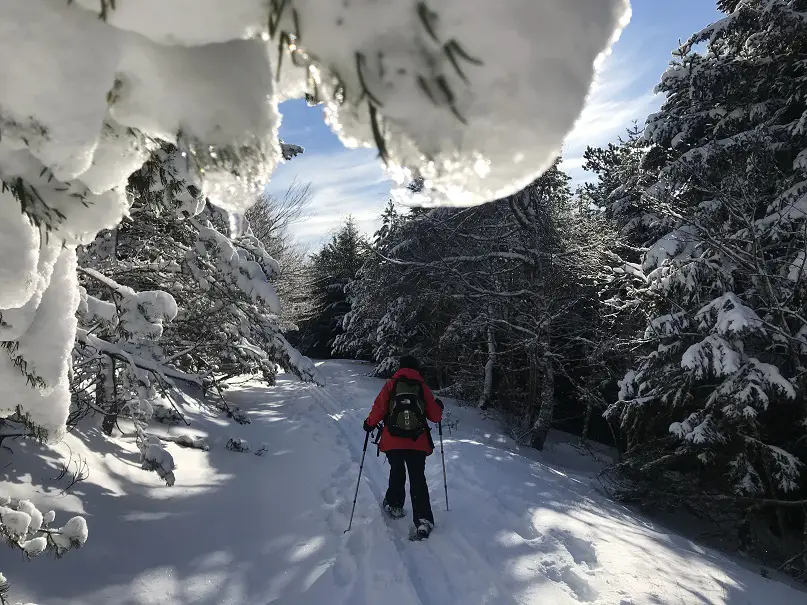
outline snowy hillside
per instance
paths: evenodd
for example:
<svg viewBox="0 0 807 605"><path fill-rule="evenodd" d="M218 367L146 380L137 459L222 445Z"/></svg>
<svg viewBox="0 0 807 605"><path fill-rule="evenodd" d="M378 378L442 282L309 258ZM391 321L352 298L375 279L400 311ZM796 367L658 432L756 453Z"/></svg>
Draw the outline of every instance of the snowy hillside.
<svg viewBox="0 0 807 605"><path fill-rule="evenodd" d="M266 604L519 605L595 603L605 605L758 604L793 605L807 603L807 595L777 581L770 580L684 538L669 533L594 492L590 482L593 463L562 442L548 446L544 453L519 451L476 411L447 406L458 426L445 441L451 511L445 512L439 452L426 462L437 526L430 540L418 544L406 540L409 520L388 521L379 514L388 468L372 448L368 452L352 531L345 535L363 441L361 422L382 382L364 376L369 367L356 362L327 362L319 366L329 385L324 389L284 375L272 389L251 382L233 388L232 398L252 419L251 425L234 425L188 401L185 407L193 431L208 438L209 451L168 446L177 463L177 484L170 489L154 474L141 471L136 445L107 439L96 429L72 435L53 449L25 444L28 455L4 453L2 457L32 466L3 476L3 491L14 497L30 496L42 509L56 509L59 519L76 512L87 516L91 536L85 547L60 561L45 557L28 564L10 549L0 549L0 566L13 583L14 599L46 605ZM88 460L89 478L61 495L57 468L68 452ZM251 453L235 453L224 448L228 438L247 439ZM259 457L251 454L264 444L268 450Z"/></svg>

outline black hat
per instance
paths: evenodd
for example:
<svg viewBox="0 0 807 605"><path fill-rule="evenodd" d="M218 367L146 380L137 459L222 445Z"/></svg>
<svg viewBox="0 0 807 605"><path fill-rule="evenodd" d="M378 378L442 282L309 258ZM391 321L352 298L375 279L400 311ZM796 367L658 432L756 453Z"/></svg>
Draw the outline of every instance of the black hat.
<svg viewBox="0 0 807 605"><path fill-rule="evenodd" d="M406 368L418 371L420 370L420 365L418 360L413 356L409 355L405 355L400 358L399 363L399 367L402 369Z"/></svg>

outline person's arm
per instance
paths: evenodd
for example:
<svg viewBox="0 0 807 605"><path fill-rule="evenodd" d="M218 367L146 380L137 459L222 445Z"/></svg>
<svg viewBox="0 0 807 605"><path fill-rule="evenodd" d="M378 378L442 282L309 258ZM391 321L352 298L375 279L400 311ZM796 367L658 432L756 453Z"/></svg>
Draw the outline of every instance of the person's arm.
<svg viewBox="0 0 807 605"><path fill-rule="evenodd" d="M371 410L365 422L367 426L375 427L386 417L388 410L390 394L392 389L393 381L388 381L384 386L374 402Z"/></svg>
<svg viewBox="0 0 807 605"><path fill-rule="evenodd" d="M426 405L426 415L427 419L435 423L442 421L442 413L443 411L440 405L438 405L431 390L424 384L423 389L424 397Z"/></svg>

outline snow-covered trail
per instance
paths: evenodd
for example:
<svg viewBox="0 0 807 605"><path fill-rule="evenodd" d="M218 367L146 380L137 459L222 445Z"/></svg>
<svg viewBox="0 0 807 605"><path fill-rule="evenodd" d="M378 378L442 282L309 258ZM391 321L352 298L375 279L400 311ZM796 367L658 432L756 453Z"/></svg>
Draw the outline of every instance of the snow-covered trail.
<svg viewBox="0 0 807 605"><path fill-rule="evenodd" d="M323 389L284 377L271 389L252 383L233 388L231 398L253 418L249 426L234 425L190 404L187 410L193 428L210 439L210 452L169 447L179 463L176 487L161 486L157 477L137 469L133 445L107 442L92 430L84 437L93 440L93 452L78 437L70 436L64 445L89 460L91 476L65 496L41 487L44 477L53 476L57 458L44 447L35 458L40 465L6 478L1 488L32 496L46 508L86 513L91 530L88 545L60 561L43 559L27 565L8 549L0 549L0 568L13 582L14 598L46 605L146 604L331 605L573 605L584 602L605 605L741 605L763 603L804 605L807 595L784 584L768 580L718 554L657 528L628 510L601 497L591 488L591 464L572 447L559 442L543 453L519 450L473 410L447 406L460 425L445 441L451 511L445 512L439 451L427 461L427 474L437 526L430 539L417 544L407 541L409 519L393 521L383 518L380 508L389 469L371 446L368 450L352 531L346 534L364 436L360 425L383 382L365 377L369 367L355 362L326 362L319 365L329 384ZM245 438L255 448L266 442L268 453L261 457L227 451L223 445L229 437ZM126 448L123 461L110 453L113 446Z"/></svg>
<svg viewBox="0 0 807 605"><path fill-rule="evenodd" d="M745 604L770 599L777 603L803 603L807 596L777 582L769 582L719 555L682 537L660 531L624 507L606 500L592 488L586 463L574 449L561 443L544 455L528 450L525 457L491 424L480 420L474 411L449 408L460 423L453 436L444 435L451 512L445 512L439 452L427 461L427 474L437 527L428 542L410 544L406 539L409 521L388 521L379 514L389 468L369 450L354 523L355 541L360 543L376 569L397 563L373 551L391 541L400 556L399 568L412 587L416 601L401 598L400 602L429 604L466 603L517 605L597 603L625 605L654 604ZM336 478L331 486L344 504L338 519L346 522L362 444L361 423L382 383L364 377L368 367L352 362L333 362L322 366L329 388L317 390L315 397L339 429L335 441L349 450L354 461L351 475ZM579 468L575 475L568 468Z"/></svg>

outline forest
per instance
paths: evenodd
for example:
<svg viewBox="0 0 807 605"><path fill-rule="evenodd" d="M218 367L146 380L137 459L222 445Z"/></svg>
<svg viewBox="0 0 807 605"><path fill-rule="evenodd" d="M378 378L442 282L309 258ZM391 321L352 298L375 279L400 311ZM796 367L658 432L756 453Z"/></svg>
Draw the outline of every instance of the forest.
<svg viewBox="0 0 807 605"><path fill-rule="evenodd" d="M306 354L372 360L376 376L390 376L400 355L412 354L422 359L437 390L495 414L516 440L541 450L551 428L615 446L621 455L603 481L612 496L654 510L684 509L736 537L736 547L755 554L781 552L782 561L800 553L802 577L807 536L807 480L803 474L807 456L807 266L807 117L802 74L806 39L800 13L780 2L758 12L750 4L694 35L677 50L656 91L667 96L661 110L604 148L587 148L585 168L595 177L575 190L558 162L522 192L473 208L405 209L390 202L377 233L364 239L350 218L311 259L311 284L317 304L303 317L295 340ZM743 3L726 2L727 13Z"/></svg>

